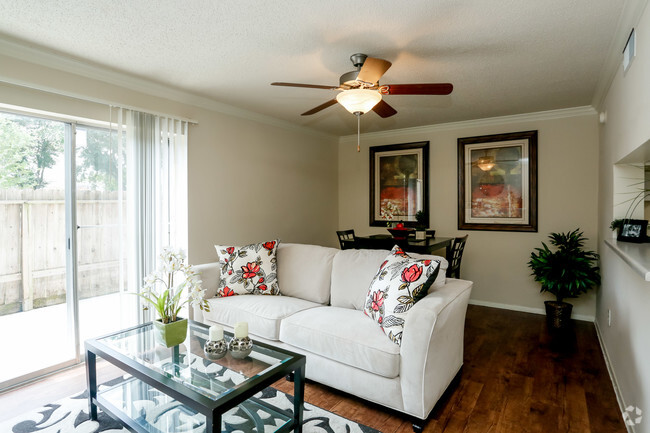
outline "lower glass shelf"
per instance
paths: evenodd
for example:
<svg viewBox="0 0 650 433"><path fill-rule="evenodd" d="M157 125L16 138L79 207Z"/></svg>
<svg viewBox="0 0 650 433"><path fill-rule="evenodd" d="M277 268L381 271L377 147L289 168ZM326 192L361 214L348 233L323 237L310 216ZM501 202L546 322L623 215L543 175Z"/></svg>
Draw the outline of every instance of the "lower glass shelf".
<svg viewBox="0 0 650 433"><path fill-rule="evenodd" d="M137 430L150 433L185 432L200 433L206 431L206 417L201 414L177 401L151 386L133 377L107 389L99 389L97 400L102 407L125 422L129 422L131 427ZM221 432L240 431L262 433L275 432L290 424L292 420L291 416L275 409L257 398L251 398L222 414Z"/></svg>

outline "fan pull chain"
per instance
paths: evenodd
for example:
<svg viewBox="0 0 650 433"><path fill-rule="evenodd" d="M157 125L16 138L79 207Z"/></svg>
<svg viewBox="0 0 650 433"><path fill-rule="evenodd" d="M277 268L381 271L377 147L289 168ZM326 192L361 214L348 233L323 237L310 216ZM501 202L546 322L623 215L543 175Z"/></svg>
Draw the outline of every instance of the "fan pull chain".
<svg viewBox="0 0 650 433"><path fill-rule="evenodd" d="M361 114L360 112L356 112L355 114L357 118L358 122L358 133L357 148L357 152L360 152L360 118Z"/></svg>

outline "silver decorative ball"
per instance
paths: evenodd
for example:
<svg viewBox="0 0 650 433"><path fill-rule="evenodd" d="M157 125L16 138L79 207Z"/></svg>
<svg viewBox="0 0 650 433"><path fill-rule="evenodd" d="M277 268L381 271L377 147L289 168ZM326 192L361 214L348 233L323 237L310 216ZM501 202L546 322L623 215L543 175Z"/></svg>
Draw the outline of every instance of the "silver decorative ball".
<svg viewBox="0 0 650 433"><path fill-rule="evenodd" d="M253 341L249 337L239 338L234 337L230 340L228 348L230 350L232 357L238 359L242 359L248 356L252 352L253 346Z"/></svg>
<svg viewBox="0 0 650 433"><path fill-rule="evenodd" d="M204 352L206 356L210 359L215 360L224 357L227 352L228 348L228 344L226 342L224 338L220 340L216 341L209 340L205 342L204 348Z"/></svg>

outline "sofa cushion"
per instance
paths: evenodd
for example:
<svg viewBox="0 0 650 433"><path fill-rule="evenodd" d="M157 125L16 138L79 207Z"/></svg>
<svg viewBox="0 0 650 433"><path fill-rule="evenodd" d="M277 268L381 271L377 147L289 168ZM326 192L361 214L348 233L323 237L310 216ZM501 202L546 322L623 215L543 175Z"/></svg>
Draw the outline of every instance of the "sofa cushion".
<svg viewBox="0 0 650 433"><path fill-rule="evenodd" d="M279 241L275 240L241 247L215 245L220 265L220 280L216 296L221 297L246 294L275 295L280 294L277 277L277 264L276 253Z"/></svg>
<svg viewBox="0 0 650 433"><path fill-rule="evenodd" d="M282 243L277 249L278 281L281 294L323 304L328 304L330 297L330 289L332 265L332 260L339 250L337 249L313 245L293 244Z"/></svg>
<svg viewBox="0 0 650 433"><path fill-rule="evenodd" d="M219 297L208 299L210 306L210 311L203 311L204 319L231 327L237 322L248 322L249 333L271 340L277 341L279 338L281 321L295 313L321 306L319 304L300 299L282 296L271 296L239 295L241 296Z"/></svg>
<svg viewBox="0 0 650 433"><path fill-rule="evenodd" d="M377 271L389 252L388 250L363 250L350 249L339 251L336 255L332 263L331 294L331 306L364 310L368 289ZM440 270L436 279L429 290L444 286L445 282L445 272L448 266L448 262L444 257L432 255L424 255L412 253L407 253L414 258L423 258L440 261Z"/></svg>
<svg viewBox="0 0 650 433"><path fill-rule="evenodd" d="M400 360L399 347L387 338L379 326L365 316L362 311L347 308L325 307L319 307L296 313L284 319L280 327L280 340L303 350L388 378L393 378L399 376Z"/></svg>
<svg viewBox="0 0 650 433"><path fill-rule="evenodd" d="M404 324L408 311L421 299L425 296L438 274L440 262L429 259L418 259L412 258L396 245L382 263L369 288L367 295L364 313L378 323L391 341L400 345Z"/></svg>

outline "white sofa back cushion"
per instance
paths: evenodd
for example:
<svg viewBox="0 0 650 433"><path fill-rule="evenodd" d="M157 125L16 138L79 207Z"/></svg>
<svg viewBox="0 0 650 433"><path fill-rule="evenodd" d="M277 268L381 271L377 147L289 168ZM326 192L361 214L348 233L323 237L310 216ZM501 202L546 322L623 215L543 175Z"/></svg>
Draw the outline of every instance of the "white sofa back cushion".
<svg viewBox="0 0 650 433"><path fill-rule="evenodd" d="M327 305L330 299L330 287L332 271L332 263L335 256L339 251L338 249L314 245L280 243L277 250L278 280L281 295L290 296L321 304Z"/></svg>
<svg viewBox="0 0 650 433"><path fill-rule="evenodd" d="M344 308L353 308L359 310L363 310L369 287L379 268L390 252L386 250L362 250L351 249L339 251L332 262L331 295L330 301L332 306ZM445 276L448 265L447 260L440 256L415 254L410 252L405 252L412 258L426 258L440 261L440 270L436 279L429 291L445 285ZM280 284L282 291L282 280Z"/></svg>

